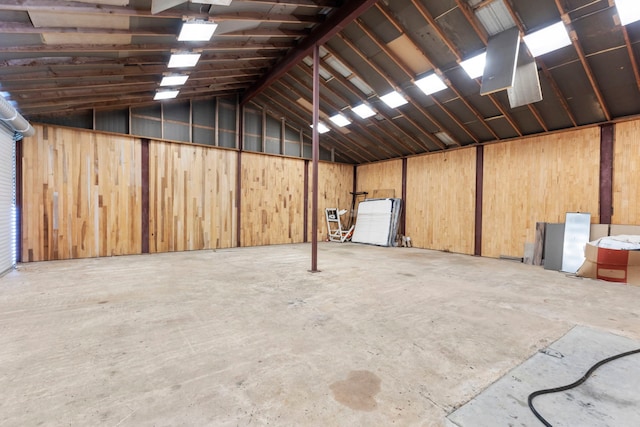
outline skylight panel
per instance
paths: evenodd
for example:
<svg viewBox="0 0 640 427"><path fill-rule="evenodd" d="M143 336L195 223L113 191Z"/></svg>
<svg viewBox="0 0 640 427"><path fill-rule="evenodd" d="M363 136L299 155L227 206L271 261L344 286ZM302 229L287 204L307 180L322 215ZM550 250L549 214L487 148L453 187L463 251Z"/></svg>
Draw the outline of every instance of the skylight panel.
<svg viewBox="0 0 640 427"><path fill-rule="evenodd" d="M335 115L330 117L330 120L335 124L340 127L348 126L351 122L342 114L339 113Z"/></svg>
<svg viewBox="0 0 640 427"><path fill-rule="evenodd" d="M187 21L183 23L180 33L178 37L178 41L209 41L212 37L214 32L217 27L216 23L200 20L195 20L191 21Z"/></svg>
<svg viewBox="0 0 640 427"><path fill-rule="evenodd" d="M533 33L524 36L523 38L529 50L534 57L540 56L571 44L571 42L565 26L563 22L561 20L555 24L551 25Z"/></svg>
<svg viewBox="0 0 640 427"><path fill-rule="evenodd" d="M154 100L158 100L171 99L176 98L179 93L179 90L166 90L164 91L157 91L154 97Z"/></svg>
<svg viewBox="0 0 640 427"><path fill-rule="evenodd" d="M318 132L319 134L323 134L329 132L330 130L324 123L320 122L318 124ZM310 127L313 128L313 124L311 124Z"/></svg>
<svg viewBox="0 0 640 427"><path fill-rule="evenodd" d="M189 76L187 75L172 75L168 76L164 76L160 84L160 86L176 86L185 84Z"/></svg>
<svg viewBox="0 0 640 427"><path fill-rule="evenodd" d="M466 60L460 62L460 66L464 69L471 79L482 77L484 70L486 62L486 51L480 54Z"/></svg>
<svg viewBox="0 0 640 427"><path fill-rule="evenodd" d="M622 25L626 25L636 21L640 20L640 3L636 0L616 0L615 2L619 17Z"/></svg>
<svg viewBox="0 0 640 427"><path fill-rule="evenodd" d="M168 65L169 68L174 68L191 67L195 66L200 58L201 54L197 53L198 54L190 53L176 53L172 54Z"/></svg>
<svg viewBox="0 0 640 427"><path fill-rule="evenodd" d="M407 104L408 102L401 94L396 91L393 91L381 97L380 99L391 108L396 108L403 105Z"/></svg>
<svg viewBox="0 0 640 427"><path fill-rule="evenodd" d="M415 83L425 94L430 95L439 91L443 90L447 88L446 84L441 80L439 76L435 74L432 74L419 80L415 81Z"/></svg>
<svg viewBox="0 0 640 427"><path fill-rule="evenodd" d="M352 108L352 111L358 115L360 117L364 119L374 116L376 114L374 110L366 104L364 104L364 103Z"/></svg>

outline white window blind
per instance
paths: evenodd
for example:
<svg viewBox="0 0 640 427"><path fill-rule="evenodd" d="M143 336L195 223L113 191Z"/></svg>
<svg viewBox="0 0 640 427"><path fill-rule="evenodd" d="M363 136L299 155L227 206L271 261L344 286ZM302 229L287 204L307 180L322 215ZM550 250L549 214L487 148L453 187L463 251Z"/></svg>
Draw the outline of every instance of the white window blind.
<svg viewBox="0 0 640 427"><path fill-rule="evenodd" d="M16 231L15 180L15 143L13 138L14 132L10 130L0 122L0 276L14 267L16 262Z"/></svg>

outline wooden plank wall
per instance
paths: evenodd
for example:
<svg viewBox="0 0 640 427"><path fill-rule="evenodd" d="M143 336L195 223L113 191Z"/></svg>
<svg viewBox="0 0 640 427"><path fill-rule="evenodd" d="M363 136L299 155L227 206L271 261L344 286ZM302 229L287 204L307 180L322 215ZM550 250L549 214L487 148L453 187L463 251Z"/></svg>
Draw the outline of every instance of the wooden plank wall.
<svg viewBox="0 0 640 427"><path fill-rule="evenodd" d="M638 185L638 174L640 170L640 145L638 141L640 134L640 120L620 123L615 125L613 180L613 207L612 224L640 224L640 185Z"/></svg>
<svg viewBox="0 0 640 427"><path fill-rule="evenodd" d="M412 246L468 254L473 254L474 248L475 213L475 198L476 148L470 148L448 152L408 158L407 166L406 235L412 238Z"/></svg>
<svg viewBox="0 0 640 427"><path fill-rule="evenodd" d="M369 193L367 198L373 198L375 190L393 190L393 197L402 198L402 159L393 160L361 165L357 166L357 192L365 191ZM389 197L387 194L383 197Z"/></svg>
<svg viewBox="0 0 640 427"><path fill-rule="evenodd" d="M151 141L149 148L149 201L150 221L149 228L150 252L162 252L222 248L235 247L236 220L235 197L237 152L187 144L179 144L157 141Z"/></svg>
<svg viewBox="0 0 640 427"><path fill-rule="evenodd" d="M591 212L592 223L599 223L599 155L600 133L598 126L581 130L531 138L486 146L484 150L483 229L482 256L495 257L505 256L523 257L524 242L535 242L535 222L564 222L566 212Z"/></svg>
<svg viewBox="0 0 640 427"><path fill-rule="evenodd" d="M354 165L320 162L318 170L318 240L322 241L326 240L328 235L326 223L325 212L326 208L350 209L352 200L350 192L353 191L353 175ZM308 241L311 241L312 233L311 221L312 173L312 165L310 161L308 164L309 172L309 178L308 189L309 193L308 220ZM340 217L342 224L345 229L349 220L349 211Z"/></svg>
<svg viewBox="0 0 640 427"><path fill-rule="evenodd" d="M289 158L250 153L244 152L242 156L242 178L241 187L242 191L241 222L242 226L241 241L241 246L252 246L303 242L304 218L304 171L305 163L303 159Z"/></svg>
<svg viewBox="0 0 640 427"><path fill-rule="evenodd" d="M22 250L23 262L141 253L141 181L139 171L141 147L139 139L126 136L104 135L86 131L48 126L35 125L36 133L34 137L25 138L23 164Z"/></svg>

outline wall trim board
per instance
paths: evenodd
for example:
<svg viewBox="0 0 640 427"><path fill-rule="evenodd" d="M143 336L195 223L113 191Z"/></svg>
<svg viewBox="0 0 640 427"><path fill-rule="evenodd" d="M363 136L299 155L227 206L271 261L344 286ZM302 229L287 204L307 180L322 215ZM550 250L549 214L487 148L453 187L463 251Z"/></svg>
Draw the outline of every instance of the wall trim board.
<svg viewBox="0 0 640 427"><path fill-rule="evenodd" d="M476 147L476 180L475 215L475 227L474 256L482 256L482 236L483 208L484 162L484 146L481 145Z"/></svg>
<svg viewBox="0 0 640 427"><path fill-rule="evenodd" d="M614 152L615 124L606 124L599 127L601 131L600 138L600 159L599 192L599 215L601 224L610 224L613 212L613 172Z"/></svg>
<svg viewBox="0 0 640 427"><path fill-rule="evenodd" d="M142 138L141 141L141 204L141 253L149 253L150 238L149 233L150 207L149 192L149 148L150 140L147 138Z"/></svg>

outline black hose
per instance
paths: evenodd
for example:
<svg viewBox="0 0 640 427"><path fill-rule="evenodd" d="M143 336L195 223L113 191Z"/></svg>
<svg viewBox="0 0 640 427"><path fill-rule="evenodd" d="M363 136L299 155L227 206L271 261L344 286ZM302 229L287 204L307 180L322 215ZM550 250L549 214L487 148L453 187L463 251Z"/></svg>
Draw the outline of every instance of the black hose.
<svg viewBox="0 0 640 427"><path fill-rule="evenodd" d="M545 394L555 393L565 391L576 387L585 382L594 371L603 365L614 360L634 354L640 353L640 349L634 350L618 354L602 360L598 362L587 371L583 377L571 384L555 388L540 390L531 393L528 397L528 406L536 417L547 427L553 427L543 416L538 413L533 404L533 399L538 396Z"/></svg>

